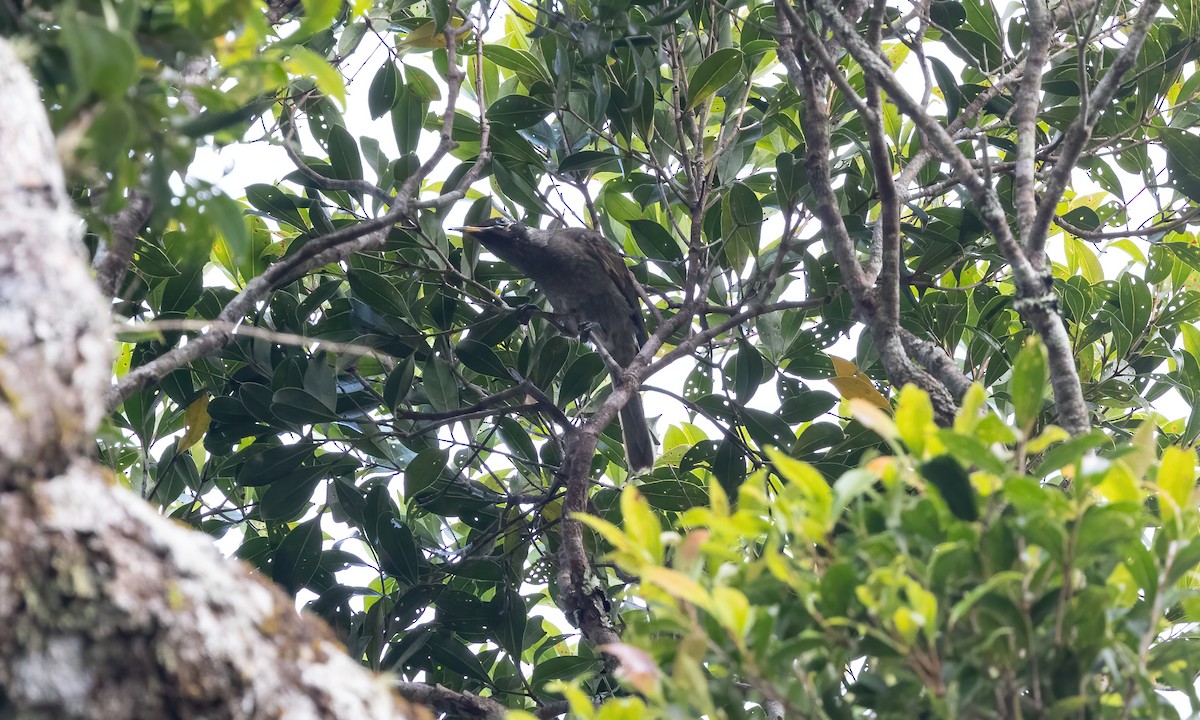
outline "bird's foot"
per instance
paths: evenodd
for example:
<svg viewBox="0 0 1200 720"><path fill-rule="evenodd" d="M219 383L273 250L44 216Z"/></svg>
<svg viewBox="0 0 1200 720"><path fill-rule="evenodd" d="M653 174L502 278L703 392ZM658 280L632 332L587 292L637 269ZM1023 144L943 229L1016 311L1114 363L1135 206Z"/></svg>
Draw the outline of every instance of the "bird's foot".
<svg viewBox="0 0 1200 720"><path fill-rule="evenodd" d="M525 303L513 309L515 315L519 324L524 325L528 324L539 312L539 308L534 303Z"/></svg>

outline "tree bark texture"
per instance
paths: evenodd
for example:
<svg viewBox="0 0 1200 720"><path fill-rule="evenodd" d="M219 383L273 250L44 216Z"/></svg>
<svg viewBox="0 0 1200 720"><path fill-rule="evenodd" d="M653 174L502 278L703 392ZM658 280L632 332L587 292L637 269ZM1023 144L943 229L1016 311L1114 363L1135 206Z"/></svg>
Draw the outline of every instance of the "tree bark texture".
<svg viewBox="0 0 1200 720"><path fill-rule="evenodd" d="M291 598L246 567L221 557L208 538L165 518L123 488L87 457L102 415L111 372L108 303L91 278L79 243L80 223L71 211L51 134L36 86L9 46L0 39L0 148L0 338L0 718L388 718L427 718L429 714L394 695L389 679L370 673L349 657L320 620L297 615Z"/></svg>

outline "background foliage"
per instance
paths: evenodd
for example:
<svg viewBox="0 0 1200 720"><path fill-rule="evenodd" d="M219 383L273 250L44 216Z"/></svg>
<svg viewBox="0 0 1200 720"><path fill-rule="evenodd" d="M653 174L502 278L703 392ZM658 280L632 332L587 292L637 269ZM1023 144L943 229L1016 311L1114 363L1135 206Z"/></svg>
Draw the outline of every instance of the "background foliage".
<svg viewBox="0 0 1200 720"><path fill-rule="evenodd" d="M171 516L225 540L332 624L353 655L375 669L551 714L565 693L577 714L616 717L770 714L775 702L807 715L1015 714L1155 717L1167 713L1158 689L1193 693L1198 540L1192 446L1200 435L1200 294L1194 225L1200 193L1200 74L1195 73L1200 9L1187 0L1166 4L1095 126L1054 214L1049 268L1093 430L1073 436L1055 427L1057 404L1044 392L1045 360L1020 316L1011 263L948 163L919 161L927 143L911 118L885 102L878 117L902 190L899 327L951 356L972 389L954 426L935 429L930 401L907 389L893 419L887 371L815 208L806 97L780 62L778 7L762 2L451 3L445 0L89 2L4 5L0 32L20 38L42 84L94 255L125 258L111 289L116 317L131 324L119 349L111 419L98 448L120 479ZM627 478L617 427L606 428L590 465L586 546L595 564L589 582L624 644L612 648L627 679L576 634L578 606L562 602L563 459L573 437L569 422L599 409L613 387L596 352L513 310L540 298L531 283L446 227L501 212L536 225L592 225L623 249L648 295L650 328L665 328L648 402L667 416L656 428L663 450L653 473ZM932 0L859 20L935 120L948 127L1016 222L1014 101L1030 41L1028 12L1019 4ZM1137 7L1101 0L1064 19L1049 49L1036 121L1040 177L1117 58ZM844 93L871 90L861 65L829 41L845 84L828 92L831 189L854 252L868 267L877 253L880 199L869 119ZM274 148L244 189L190 171L197 158ZM355 254L321 255L358 237Z"/></svg>

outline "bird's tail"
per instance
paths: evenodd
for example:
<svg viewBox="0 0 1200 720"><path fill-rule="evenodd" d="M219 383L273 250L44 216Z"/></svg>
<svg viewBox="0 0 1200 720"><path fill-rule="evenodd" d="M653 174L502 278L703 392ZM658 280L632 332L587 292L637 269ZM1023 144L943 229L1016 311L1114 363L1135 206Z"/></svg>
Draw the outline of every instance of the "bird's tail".
<svg viewBox="0 0 1200 720"><path fill-rule="evenodd" d="M651 469L654 464L655 454L653 441L645 414L640 395L635 394L620 411L620 420L628 466L631 473L640 473Z"/></svg>

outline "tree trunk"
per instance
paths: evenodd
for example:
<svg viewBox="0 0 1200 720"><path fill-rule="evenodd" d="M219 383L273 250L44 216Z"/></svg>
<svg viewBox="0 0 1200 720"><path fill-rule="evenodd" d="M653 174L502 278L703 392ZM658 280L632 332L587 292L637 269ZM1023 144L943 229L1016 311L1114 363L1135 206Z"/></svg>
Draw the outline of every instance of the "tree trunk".
<svg viewBox="0 0 1200 720"><path fill-rule="evenodd" d="M90 276L78 242L79 222L71 212L53 139L36 86L7 43L0 40L0 201L0 716L27 718L427 718L429 713L396 697L387 678L371 674L349 657L320 620L297 615L291 598L246 567L220 557L206 536L182 528L112 482L110 474L89 460L111 375L108 305Z"/></svg>

